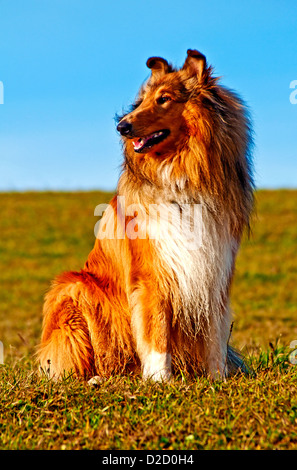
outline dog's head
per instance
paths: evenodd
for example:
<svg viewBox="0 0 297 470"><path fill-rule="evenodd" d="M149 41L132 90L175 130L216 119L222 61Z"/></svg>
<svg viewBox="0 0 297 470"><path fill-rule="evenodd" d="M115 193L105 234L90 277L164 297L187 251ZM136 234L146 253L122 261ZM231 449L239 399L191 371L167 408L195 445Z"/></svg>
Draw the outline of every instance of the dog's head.
<svg viewBox="0 0 297 470"><path fill-rule="evenodd" d="M180 70L175 70L165 59L158 57L148 58L147 65L151 70L151 75L147 83L142 88L131 112L122 117L119 122L117 128L124 140L129 152L144 153L152 152L157 155L173 151L190 128L188 120L189 114L189 102L199 95L201 89L206 86L210 76L210 70L207 66L205 56L196 50L187 50L187 57L183 66Z"/></svg>

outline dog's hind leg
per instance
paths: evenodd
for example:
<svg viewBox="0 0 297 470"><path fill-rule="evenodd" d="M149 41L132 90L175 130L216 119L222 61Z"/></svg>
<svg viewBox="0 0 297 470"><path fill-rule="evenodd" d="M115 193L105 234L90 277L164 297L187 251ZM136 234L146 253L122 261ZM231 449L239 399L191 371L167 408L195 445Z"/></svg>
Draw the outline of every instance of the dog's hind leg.
<svg viewBox="0 0 297 470"><path fill-rule="evenodd" d="M94 355L91 343L87 324L83 317L82 313L75 307L71 298L67 298L58 306L59 312L57 316L57 311L53 312L53 318L46 323L42 337L42 341L38 353L38 357L40 364L41 370L51 377L57 379L73 373L80 376L88 377L94 374Z"/></svg>
<svg viewBox="0 0 297 470"><path fill-rule="evenodd" d="M235 360L237 356L234 349L229 346L229 342L232 330L231 325L231 318L229 306L228 305L219 318L215 321L211 321L208 336L206 348L207 353L206 362L206 368L209 374L212 379L224 379L239 366L240 359L238 355L238 366Z"/></svg>
<svg viewBox="0 0 297 470"><path fill-rule="evenodd" d="M87 378L97 375L101 377L109 377L113 374L129 370L134 370L137 366L131 329L130 320L125 298L120 296L111 280L98 278L87 272L83 271L79 273L66 273L57 278L52 288L47 295L44 306L44 317L42 338L38 356L42 369L52 377L59 378L70 373Z"/></svg>
<svg viewBox="0 0 297 470"><path fill-rule="evenodd" d="M40 347L37 354L41 370L53 378L58 379L66 375L73 374L88 377L94 374L94 354L90 339L90 335L88 325L78 301L81 287L79 283L57 283L47 295L44 307L44 315L43 330Z"/></svg>

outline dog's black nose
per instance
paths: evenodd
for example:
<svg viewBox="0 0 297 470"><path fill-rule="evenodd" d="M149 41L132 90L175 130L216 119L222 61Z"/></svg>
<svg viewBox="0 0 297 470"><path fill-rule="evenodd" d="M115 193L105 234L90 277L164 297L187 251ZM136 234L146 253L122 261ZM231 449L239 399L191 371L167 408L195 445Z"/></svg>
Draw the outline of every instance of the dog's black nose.
<svg viewBox="0 0 297 470"><path fill-rule="evenodd" d="M131 134L132 132L132 124L127 121L123 120L118 124L117 129L120 133L123 136L127 136Z"/></svg>

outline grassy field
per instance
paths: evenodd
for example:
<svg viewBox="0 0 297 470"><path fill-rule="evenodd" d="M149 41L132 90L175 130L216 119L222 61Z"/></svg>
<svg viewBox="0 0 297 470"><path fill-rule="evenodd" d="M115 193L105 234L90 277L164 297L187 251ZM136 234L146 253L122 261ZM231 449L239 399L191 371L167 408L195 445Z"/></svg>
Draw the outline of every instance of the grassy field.
<svg viewBox="0 0 297 470"><path fill-rule="evenodd" d="M168 384L143 383L138 377L115 377L94 390L81 381L70 378L57 384L37 375L33 357L40 335L43 297L52 278L61 271L80 269L94 243L94 207L101 202L108 202L110 195L98 192L82 193L23 193L0 194L0 286L0 339L4 348L4 364L0 366L0 449L180 449L297 449L297 366L289 361L290 343L297 339L297 191L258 191L257 196L257 215L250 240L245 239L239 254L235 280L232 292L232 307L234 311L233 344L245 354L253 374L249 376L236 376L224 382L211 383L207 378L191 379L178 377Z"/></svg>

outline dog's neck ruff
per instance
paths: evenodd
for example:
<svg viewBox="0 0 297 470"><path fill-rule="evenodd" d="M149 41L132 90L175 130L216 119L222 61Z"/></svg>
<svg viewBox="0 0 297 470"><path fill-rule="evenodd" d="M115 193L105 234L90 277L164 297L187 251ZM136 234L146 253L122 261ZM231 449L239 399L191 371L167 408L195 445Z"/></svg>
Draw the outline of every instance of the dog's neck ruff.
<svg viewBox="0 0 297 470"><path fill-rule="evenodd" d="M170 279L171 290L169 294L173 308L173 323L178 322L182 325L186 334L193 337L204 333L203 328L207 323L219 324L224 316L228 316L229 307L226 296L233 272L234 263L239 243L233 236L230 229L230 217L222 207L218 211L218 206L212 198L198 193L195 198L189 192L178 189L186 185L186 177L184 182L180 181L173 185L170 182L170 170L164 166L161 177L164 183L162 190L145 183L141 186L127 184L128 175L123 174L122 177L125 181L124 187L128 200L139 203L142 210L138 210L137 221L140 232L143 227L143 238L149 238L155 254L154 269L159 272L159 278ZM149 213L149 223L146 222ZM164 282L164 292L166 287Z"/></svg>

